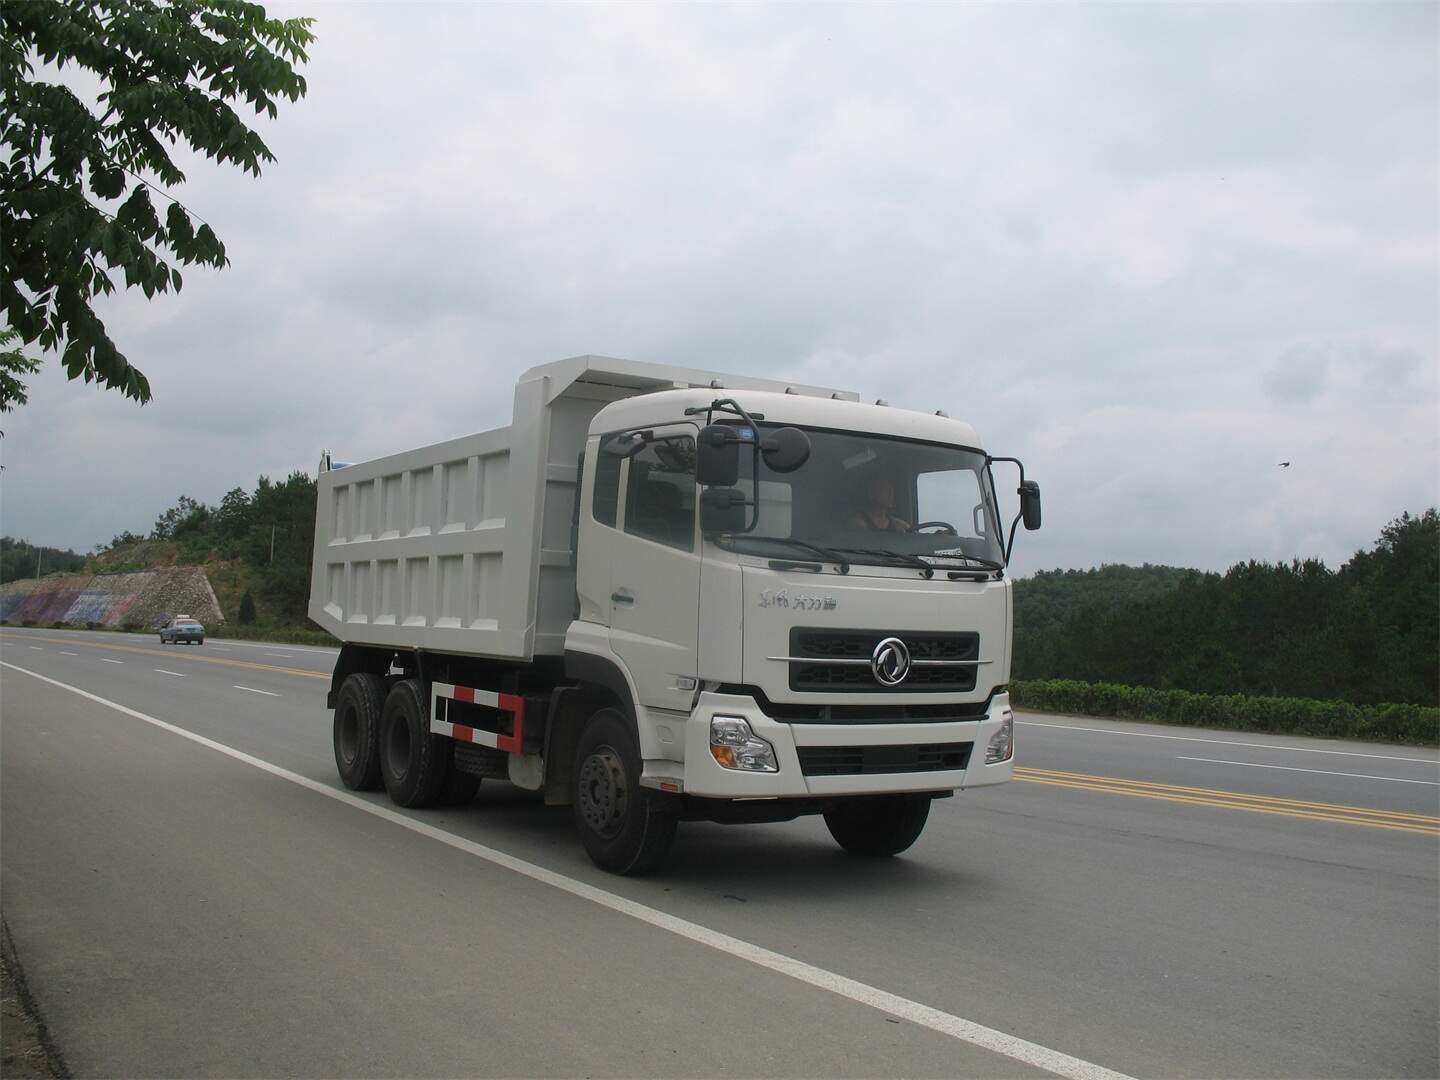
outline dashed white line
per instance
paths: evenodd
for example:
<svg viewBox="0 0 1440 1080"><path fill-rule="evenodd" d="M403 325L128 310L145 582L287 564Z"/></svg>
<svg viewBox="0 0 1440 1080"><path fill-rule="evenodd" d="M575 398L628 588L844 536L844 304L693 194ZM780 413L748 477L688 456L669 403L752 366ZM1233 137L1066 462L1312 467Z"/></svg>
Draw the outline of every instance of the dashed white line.
<svg viewBox="0 0 1440 1080"><path fill-rule="evenodd" d="M1072 1080L1126 1080L1123 1074L810 964L607 891L406 816L398 811L304 776L172 724L27 669L0 660L0 666L13 669L164 730L321 795L568 894L698 944L913 1023L949 1037Z"/></svg>
<svg viewBox="0 0 1440 1080"><path fill-rule="evenodd" d="M60 650L60 654L73 657L77 657L79 654L63 650Z"/></svg>
<svg viewBox="0 0 1440 1080"><path fill-rule="evenodd" d="M267 652L263 655L274 657L293 658L294 654L293 653L271 652Z"/></svg>
<svg viewBox="0 0 1440 1080"><path fill-rule="evenodd" d="M260 694L267 696L281 696L280 694L259 689L233 684L233 688L253 693Z"/></svg>
<svg viewBox="0 0 1440 1080"><path fill-rule="evenodd" d="M177 677L187 677L184 673L180 673L163 669L152 669L157 672Z"/></svg>
<svg viewBox="0 0 1440 1080"><path fill-rule="evenodd" d="M41 647L30 645L29 648L35 651L44 651L43 647Z"/></svg>
<svg viewBox="0 0 1440 1080"><path fill-rule="evenodd" d="M126 663L123 661L106 658L101 658L103 662L114 664L121 664Z"/></svg>
<svg viewBox="0 0 1440 1080"><path fill-rule="evenodd" d="M1398 782L1436 786L1440 786L1440 781L1435 781L1333 771L1281 766L1275 765L1193 757L1177 756L1177 760L1241 766L1286 771Z"/></svg>
<svg viewBox="0 0 1440 1080"><path fill-rule="evenodd" d="M1102 729L1016 720L1016 724L1066 731L1096 733L1117 736L1125 736L1237 746L1255 749L1269 749L1407 762L1422 765L1440 765L1440 759L1362 753L1275 744L1262 744L1238 740L1212 739L1140 732Z"/></svg>

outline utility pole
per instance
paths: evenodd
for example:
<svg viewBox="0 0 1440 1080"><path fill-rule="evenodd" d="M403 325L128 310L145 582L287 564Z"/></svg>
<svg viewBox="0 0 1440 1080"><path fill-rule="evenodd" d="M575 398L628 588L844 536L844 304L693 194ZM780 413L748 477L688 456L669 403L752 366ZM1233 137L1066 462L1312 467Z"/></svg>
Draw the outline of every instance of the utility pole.
<svg viewBox="0 0 1440 1080"><path fill-rule="evenodd" d="M39 547L37 550L37 564L36 579L38 580L41 574L41 566L43 559L43 547Z"/></svg>
<svg viewBox="0 0 1440 1080"><path fill-rule="evenodd" d="M273 564L276 530L276 526L272 524L271 536L270 555L269 561Z"/></svg>

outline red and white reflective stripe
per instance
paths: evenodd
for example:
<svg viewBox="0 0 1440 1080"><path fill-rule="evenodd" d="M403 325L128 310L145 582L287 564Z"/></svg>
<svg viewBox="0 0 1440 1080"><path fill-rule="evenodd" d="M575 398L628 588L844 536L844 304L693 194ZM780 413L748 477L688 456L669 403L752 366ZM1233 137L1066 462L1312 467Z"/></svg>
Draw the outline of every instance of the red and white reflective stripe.
<svg viewBox="0 0 1440 1080"><path fill-rule="evenodd" d="M510 753L523 753L525 699L516 695L443 683L435 681L432 685L431 718L430 727L432 732L463 741L486 746ZM438 711L437 702L442 699L483 706L510 713L513 718L513 734L507 735L437 719Z"/></svg>

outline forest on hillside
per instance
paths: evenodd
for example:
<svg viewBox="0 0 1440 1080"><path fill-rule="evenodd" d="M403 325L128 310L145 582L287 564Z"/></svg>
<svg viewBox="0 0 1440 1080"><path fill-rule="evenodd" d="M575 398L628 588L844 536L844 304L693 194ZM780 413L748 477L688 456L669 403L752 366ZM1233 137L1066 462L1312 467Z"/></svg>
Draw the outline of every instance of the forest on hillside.
<svg viewBox="0 0 1440 1080"><path fill-rule="evenodd" d="M1417 517L1405 514L1386 525L1372 549L1358 552L1335 572L1315 558L1274 564L1249 561L1220 574L1158 566L1105 566L1094 571L1044 571L1015 584L1015 679L1059 678L1211 693L1243 693L1376 703L1440 704L1440 518L1434 507Z"/></svg>
<svg viewBox="0 0 1440 1080"><path fill-rule="evenodd" d="M0 584L56 572L78 573L85 566L86 560L85 556L70 550L34 545L25 540L5 536L0 538Z"/></svg>
<svg viewBox="0 0 1440 1080"><path fill-rule="evenodd" d="M279 482L260 476L252 492L236 486L214 506L184 495L160 515L146 534L124 530L87 557L74 552L46 547L41 555L35 545L8 537L0 541L0 569L4 582L36 576L37 558L43 575L55 573L120 573L173 565L210 565L211 583L222 597L234 590L226 607L232 621L253 622L257 601L268 622L296 628L305 627L315 516L317 482L298 470ZM255 594L247 603L244 594L253 588Z"/></svg>
<svg viewBox="0 0 1440 1080"><path fill-rule="evenodd" d="M157 519L148 538L177 545L181 561L198 563L213 559L239 559L252 568L262 596L281 621L300 627L306 620L317 494L317 483L304 472L296 471L280 482L261 476L253 493L236 486L224 495L218 505L210 506L184 495ZM115 544L140 538L117 536Z"/></svg>

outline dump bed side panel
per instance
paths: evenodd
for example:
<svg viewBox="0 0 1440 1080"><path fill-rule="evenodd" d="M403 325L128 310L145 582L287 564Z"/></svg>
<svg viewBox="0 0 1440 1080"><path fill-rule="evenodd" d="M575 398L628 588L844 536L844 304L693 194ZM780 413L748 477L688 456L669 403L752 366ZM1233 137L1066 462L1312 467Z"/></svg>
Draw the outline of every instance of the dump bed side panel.
<svg viewBox="0 0 1440 1080"><path fill-rule="evenodd" d="M504 625L501 612L510 511L511 428L501 428L325 473L319 476L315 556L312 569L310 617L343 641L508 656L524 655L524 626Z"/></svg>

